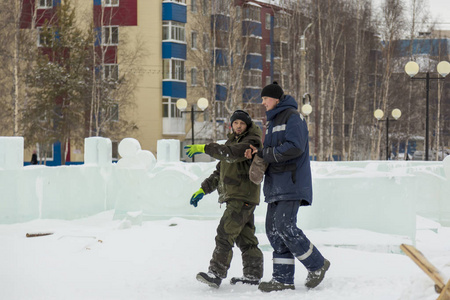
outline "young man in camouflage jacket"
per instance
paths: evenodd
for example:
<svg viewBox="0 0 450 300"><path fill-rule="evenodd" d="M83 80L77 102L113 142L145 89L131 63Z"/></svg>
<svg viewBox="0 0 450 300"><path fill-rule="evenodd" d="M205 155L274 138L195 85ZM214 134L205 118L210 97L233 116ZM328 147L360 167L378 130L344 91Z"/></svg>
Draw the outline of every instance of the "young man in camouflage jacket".
<svg viewBox="0 0 450 300"><path fill-rule="evenodd" d="M222 279L226 278L233 254L232 249L235 243L242 251L243 277L235 277L231 278L231 284L240 283L258 285L263 275L263 255L258 246L258 240L255 235L254 211L260 200L260 185L255 184L249 180L249 169L252 161L245 158L244 153L251 145L258 148L262 146L261 138L262 134L261 130L251 119L246 111L238 110L233 113L230 119L232 126L232 132L228 135L228 139L224 145L213 143L205 145L190 145L185 147L187 150L186 154L190 157L200 153L205 153L219 160L215 171L201 183L201 188L191 197L190 204L196 207L199 201L205 194L209 194L217 189L219 196L219 203L226 203L226 208L217 229L216 242L208 272L201 272L197 274L197 280L216 288L220 286Z"/></svg>

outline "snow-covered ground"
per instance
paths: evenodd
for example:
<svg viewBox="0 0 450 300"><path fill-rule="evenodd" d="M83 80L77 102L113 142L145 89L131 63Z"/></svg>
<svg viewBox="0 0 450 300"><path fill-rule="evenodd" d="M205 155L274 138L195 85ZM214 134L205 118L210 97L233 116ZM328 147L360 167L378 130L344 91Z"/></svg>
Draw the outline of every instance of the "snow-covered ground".
<svg viewBox="0 0 450 300"><path fill-rule="evenodd" d="M212 289L196 281L195 276L200 270L206 272L214 245L214 237L218 219L210 220L173 218L162 220L146 221L137 226L126 221L114 220L112 210L88 218L70 221L45 219L9 225L0 225L0 299L11 300L48 299L127 299L287 299L348 300L437 299L433 282L410 258L401 253L398 246L408 240L402 237L371 232L358 229L343 229L331 228L320 230L305 230L307 235L331 262L331 267L323 283L315 289L308 290L302 285L307 272L299 262L296 266L296 290L264 294L254 286L230 285L229 278L241 275L241 261L239 249L235 248L231 269L219 289ZM450 275L450 229L418 216L416 247L439 269L447 281ZM272 271L271 249L263 229L264 218L257 217L258 237L265 256L263 280L270 280ZM25 233L54 232L48 236L27 238Z"/></svg>

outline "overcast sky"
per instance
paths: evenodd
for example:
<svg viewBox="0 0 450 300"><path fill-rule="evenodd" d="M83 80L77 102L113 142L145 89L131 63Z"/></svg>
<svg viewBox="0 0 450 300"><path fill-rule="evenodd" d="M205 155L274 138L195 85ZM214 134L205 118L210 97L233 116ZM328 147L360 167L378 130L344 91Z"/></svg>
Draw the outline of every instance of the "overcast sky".
<svg viewBox="0 0 450 300"><path fill-rule="evenodd" d="M426 0L428 3L428 9L432 16L430 21L435 21L438 23L435 27L450 30L450 0ZM375 6L378 6L385 1L383 0L372 0ZM402 0L407 6L411 4L411 0Z"/></svg>
<svg viewBox="0 0 450 300"><path fill-rule="evenodd" d="M430 11L434 18L436 18L438 23L444 23L442 24L438 24L439 27L444 27L442 28L450 29L450 0L428 0L429 2Z"/></svg>

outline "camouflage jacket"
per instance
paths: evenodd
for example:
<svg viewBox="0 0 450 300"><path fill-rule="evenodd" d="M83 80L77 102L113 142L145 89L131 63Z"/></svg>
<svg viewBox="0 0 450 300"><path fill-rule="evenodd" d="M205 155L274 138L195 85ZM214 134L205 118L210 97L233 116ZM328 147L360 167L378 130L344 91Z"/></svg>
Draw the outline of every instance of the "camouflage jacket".
<svg viewBox="0 0 450 300"><path fill-rule="evenodd" d="M258 205L260 200L260 185L257 185L250 181L249 176L249 169L252 161L244 157L245 149L249 149L250 144L259 149L262 144L261 139L262 133L260 128L254 122L242 135L236 135L233 133L228 134L228 139L224 145L213 143L205 145L205 153L219 160L215 171L206 179L200 185L207 195L217 189L219 194L219 202L222 203L232 199L237 200L241 200L245 202Z"/></svg>

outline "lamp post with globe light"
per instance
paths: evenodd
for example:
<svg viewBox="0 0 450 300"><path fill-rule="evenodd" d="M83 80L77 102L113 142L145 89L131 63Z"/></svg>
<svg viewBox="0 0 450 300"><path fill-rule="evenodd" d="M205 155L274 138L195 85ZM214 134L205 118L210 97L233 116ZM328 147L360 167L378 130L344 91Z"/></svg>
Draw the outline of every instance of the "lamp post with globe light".
<svg viewBox="0 0 450 300"><path fill-rule="evenodd" d="M194 136L195 138L194 131L195 120L194 116L196 112L203 113L206 108L208 107L209 103L207 99L205 98L199 98L197 102L197 107L201 109L202 110L198 111L194 110L194 105L191 105L191 111L190 109L191 117L191 137L192 141L191 144L195 144ZM186 113L187 103L186 99L180 99L176 102L176 106L181 112L181 114ZM195 157L193 156L192 158L192 162L195 162Z"/></svg>
<svg viewBox="0 0 450 300"><path fill-rule="evenodd" d="M386 160L389 160L389 115L388 117L387 115L385 120L381 120L384 115L384 113L381 109L377 109L374 113L374 117L379 121L386 121ZM395 121L396 120L401 117L401 111L398 109L394 109L391 113L391 114Z"/></svg>
<svg viewBox="0 0 450 300"><path fill-rule="evenodd" d="M301 108L301 111L303 115L307 117L311 114L312 110L311 102L311 98L310 94L306 93L303 96L303 104ZM306 99L307 97L308 99L308 103L305 103Z"/></svg>
<svg viewBox="0 0 450 300"><path fill-rule="evenodd" d="M425 77L413 77L419 73L419 65L413 61L409 61L405 66L405 71L411 78L411 80L426 80L426 111L425 146L425 160L428 161L429 159L429 98L430 80L443 80L450 72L450 63L446 61L442 61L438 63L437 68L438 73L443 77L437 77L431 78L428 70Z"/></svg>

